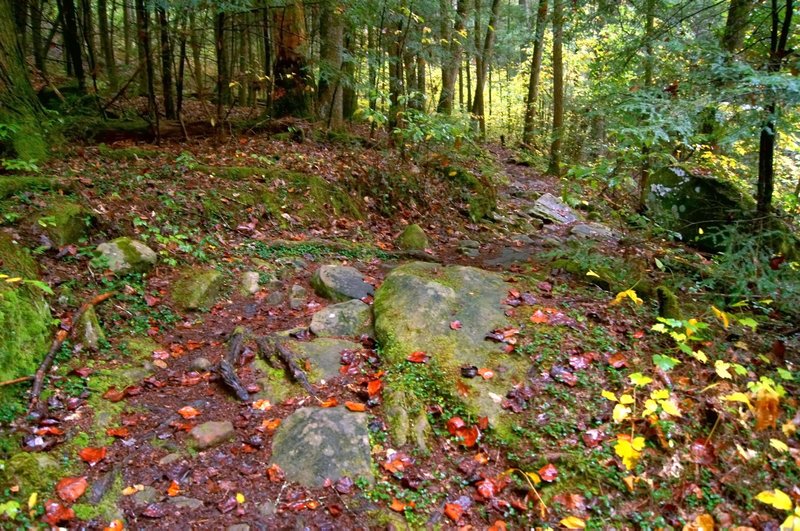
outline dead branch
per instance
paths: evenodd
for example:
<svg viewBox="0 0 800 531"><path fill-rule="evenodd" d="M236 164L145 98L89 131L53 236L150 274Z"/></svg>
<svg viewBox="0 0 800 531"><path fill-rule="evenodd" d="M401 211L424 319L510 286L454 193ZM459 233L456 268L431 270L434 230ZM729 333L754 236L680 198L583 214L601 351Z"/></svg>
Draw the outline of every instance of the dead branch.
<svg viewBox="0 0 800 531"><path fill-rule="evenodd" d="M116 292L112 291L97 295L85 303L75 312L67 328L63 328L59 329L52 343L49 351L38 368L33 378L33 384L29 400L29 406L28 411L31 413L38 409L40 396L43 389L45 378L51 367L57 354L60 350L64 342L74 331L75 324L79 322L84 313L89 309L102 302L112 297Z"/></svg>
<svg viewBox="0 0 800 531"><path fill-rule="evenodd" d="M277 337L271 336L256 338L260 353L269 364L270 358L274 355L280 360L293 380L304 388L311 396L316 398L316 392L310 383L304 371L299 368L295 360L296 356L287 346L283 345Z"/></svg>
<svg viewBox="0 0 800 531"><path fill-rule="evenodd" d="M20 377L13 379L1 382L0 383L0 387L4 387L5 386L32 380L34 376L22 376L24 377Z"/></svg>
<svg viewBox="0 0 800 531"><path fill-rule="evenodd" d="M220 361L216 369L223 382L233 391L239 400L246 401L250 400L250 395L242 383L237 374L235 368L239 361L243 348L247 332L244 328L239 327L234 332L229 343L229 349L227 353Z"/></svg>

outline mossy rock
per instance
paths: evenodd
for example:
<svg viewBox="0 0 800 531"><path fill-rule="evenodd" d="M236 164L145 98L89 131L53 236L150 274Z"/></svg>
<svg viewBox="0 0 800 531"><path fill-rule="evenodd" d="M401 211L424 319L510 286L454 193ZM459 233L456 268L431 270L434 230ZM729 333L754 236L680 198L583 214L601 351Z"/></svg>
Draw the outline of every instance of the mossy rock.
<svg viewBox="0 0 800 531"><path fill-rule="evenodd" d="M397 239L396 244L400 249L407 250L415 250L424 251L429 245L427 236L422 228L417 224L413 224L406 227Z"/></svg>
<svg viewBox="0 0 800 531"><path fill-rule="evenodd" d="M59 479L64 475L64 471L55 458L45 453L19 452L6 461L0 461L0 483L7 487L14 485L20 486L18 495L26 499L32 493L50 490Z"/></svg>
<svg viewBox="0 0 800 531"><path fill-rule="evenodd" d="M655 288L655 292L659 305L659 316L665 318L679 320L683 318L679 300L673 292L668 288L664 286L659 286Z"/></svg>
<svg viewBox="0 0 800 531"><path fill-rule="evenodd" d="M105 144L100 144L98 147L98 152L103 158L118 161L126 161L147 160L157 158L160 154L158 151L134 147L118 148L113 148L109 147Z"/></svg>
<svg viewBox="0 0 800 531"><path fill-rule="evenodd" d="M70 188L69 184L51 177L37 176L0 176L0 200L18 193L23 193L33 191L66 190Z"/></svg>
<svg viewBox="0 0 800 531"><path fill-rule="evenodd" d="M303 221L312 221L316 223L325 223L331 221L333 216L341 216L346 215L355 219L365 219L359 200L351 196L344 187L329 182L322 177L293 172L283 172L279 177L275 177L262 194L262 204L270 215L283 226L288 226L285 214ZM275 179L281 179L283 184L277 183Z"/></svg>
<svg viewBox="0 0 800 531"><path fill-rule="evenodd" d="M196 310L210 307L220 295L224 286L224 275L219 271L214 269L190 268L183 271L172 289L172 300L183 310Z"/></svg>
<svg viewBox="0 0 800 531"><path fill-rule="evenodd" d="M157 260L157 256L155 252L142 242L126 237L121 237L111 241L103 243L97 246L97 250L100 256L96 260L101 260L105 261L105 265L113 272L119 274L125 274L133 272L145 273L151 269L155 264Z"/></svg>
<svg viewBox="0 0 800 531"><path fill-rule="evenodd" d="M89 307L83 314L77 325L77 336L84 347L96 350L106 341L106 337L97 315L93 307Z"/></svg>
<svg viewBox="0 0 800 531"><path fill-rule="evenodd" d="M39 288L18 283L12 284L0 281L0 381L33 374L46 351L51 339L51 330L52 318L49 306ZM26 249L17 244L6 234L0 231L0 273L29 280L38 280L38 268Z"/></svg>
<svg viewBox="0 0 800 531"><path fill-rule="evenodd" d="M482 175L476 175L464 168L455 166L446 166L440 169L441 173L452 183L459 187L468 204L469 216L473 221L477 221L486 217L497 208L497 188L491 177Z"/></svg>
<svg viewBox="0 0 800 531"><path fill-rule="evenodd" d="M45 230L54 244L59 247L78 242L86 236L88 227L93 223L94 217L92 213L79 204L69 201L60 200L59 202L46 209L40 219L45 226Z"/></svg>

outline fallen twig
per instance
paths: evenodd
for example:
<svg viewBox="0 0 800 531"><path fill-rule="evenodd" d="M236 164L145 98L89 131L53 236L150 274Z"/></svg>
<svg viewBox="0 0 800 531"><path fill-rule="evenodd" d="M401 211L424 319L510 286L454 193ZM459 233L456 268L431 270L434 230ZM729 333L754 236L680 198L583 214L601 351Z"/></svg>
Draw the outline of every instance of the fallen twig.
<svg viewBox="0 0 800 531"><path fill-rule="evenodd" d="M244 328L239 327L234 332L230 340L228 353L221 359L216 369L225 384L233 390L239 400L246 401L250 400L250 395L242 383L237 374L235 368L239 361L243 348L247 332Z"/></svg>
<svg viewBox="0 0 800 531"><path fill-rule="evenodd" d="M295 355L289 348L282 344L280 340L275 336L259 337L257 341L261 355L269 362L273 352L284 365L292 379L303 387L312 397L316 398L316 392L310 383L304 371L300 369L295 361Z"/></svg>
<svg viewBox="0 0 800 531"><path fill-rule="evenodd" d="M89 309L102 302L112 297L116 293L112 291L97 295L82 305L74 314L68 327L59 329L52 343L49 351L38 368L33 378L33 384L29 400L29 413L34 412L39 406L39 400L44 384L45 377L50 369L56 356L64 342L73 333L75 324L79 322L84 313Z"/></svg>
<svg viewBox="0 0 800 531"><path fill-rule="evenodd" d="M17 378L1 382L0 383L0 387L1 387L14 384L32 380L34 376L25 376Z"/></svg>

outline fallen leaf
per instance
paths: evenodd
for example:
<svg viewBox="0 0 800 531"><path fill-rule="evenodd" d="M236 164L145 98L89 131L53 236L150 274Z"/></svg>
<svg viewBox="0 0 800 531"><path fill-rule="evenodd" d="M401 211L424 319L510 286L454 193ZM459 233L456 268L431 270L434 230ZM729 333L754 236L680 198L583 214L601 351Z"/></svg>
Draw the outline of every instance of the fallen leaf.
<svg viewBox="0 0 800 531"><path fill-rule="evenodd" d="M262 421L261 428L267 432L271 432L275 431L282 421L282 419L278 418L272 419L266 419Z"/></svg>
<svg viewBox="0 0 800 531"><path fill-rule="evenodd" d="M461 518L464 512L464 508L460 505L456 503L446 503L444 513L444 514L454 522L458 522Z"/></svg>
<svg viewBox="0 0 800 531"><path fill-rule="evenodd" d="M706 439L696 439L690 446L690 461L696 464L708 466L712 465L715 459L715 450L711 442Z"/></svg>
<svg viewBox="0 0 800 531"><path fill-rule="evenodd" d="M561 520L559 523L567 529L573 530L578 529L586 529L586 522L582 519L576 516L570 516Z"/></svg>
<svg viewBox="0 0 800 531"><path fill-rule="evenodd" d="M61 523L70 521L76 518L73 509L66 507L56 500L47 500L44 505L45 507L45 513L43 520L53 526L56 526Z"/></svg>
<svg viewBox="0 0 800 531"><path fill-rule="evenodd" d="M472 447L476 444L480 437L480 431L476 425L471 427L464 427L460 428L456 431L456 435L461 439L460 445L461 444L468 448Z"/></svg>
<svg viewBox="0 0 800 531"><path fill-rule="evenodd" d="M262 411L265 411L271 409L271 404L268 400L264 399L261 399L254 401L252 405L254 409Z"/></svg>
<svg viewBox="0 0 800 531"><path fill-rule="evenodd" d="M585 445L589 448L594 448L598 446L603 441L604 437L603 432L597 429L590 429L585 431L582 435L582 439Z"/></svg>
<svg viewBox="0 0 800 531"><path fill-rule="evenodd" d="M67 477L60 480L55 487L57 495L64 501L68 503L73 503L84 494L88 486L88 482L86 476L80 477Z"/></svg>
<svg viewBox="0 0 800 531"><path fill-rule="evenodd" d="M367 409L365 404L351 401L346 401L344 404L347 409L354 412L363 412Z"/></svg>
<svg viewBox="0 0 800 531"><path fill-rule="evenodd" d="M542 324L549 323L549 317L541 310L537 310L531 315L530 320L531 322L537 324Z"/></svg>
<svg viewBox="0 0 800 531"><path fill-rule="evenodd" d="M548 464L539 469L538 473L542 480L548 482L552 482L556 480L558 475L558 472L556 468L552 463L548 463Z"/></svg>
<svg viewBox="0 0 800 531"><path fill-rule="evenodd" d="M173 480L169 486L167 490L167 492L168 496L172 497L177 496L180 492L180 486L177 481Z"/></svg>
<svg viewBox="0 0 800 531"><path fill-rule="evenodd" d="M107 451L106 447L87 447L79 450L79 457L86 462L91 466L93 466L105 458Z"/></svg>
<svg viewBox="0 0 800 531"><path fill-rule="evenodd" d="M41 436L48 435L56 435L56 436L64 434L64 430L60 428L53 426L44 426L46 427L37 428L34 433Z"/></svg>
<svg viewBox="0 0 800 531"><path fill-rule="evenodd" d="M453 330L460 330L462 327L462 325L460 321L456 320L450 323L450 328Z"/></svg>
<svg viewBox="0 0 800 531"><path fill-rule="evenodd" d="M779 489L775 489L772 491L761 491L756 497L757 500L761 502L769 505L777 509L785 511L790 511L792 508L792 502L789 496Z"/></svg>
<svg viewBox="0 0 800 531"><path fill-rule="evenodd" d="M335 397L331 397L321 402L320 403L320 407L324 408L328 408L337 406L338 405L338 401Z"/></svg>
<svg viewBox="0 0 800 531"><path fill-rule="evenodd" d="M614 368L619 369L627 366L627 359L622 353L618 352L608 357L607 362Z"/></svg>
<svg viewBox="0 0 800 531"><path fill-rule="evenodd" d="M421 351L415 351L410 354L406 359L408 361L414 363L426 363L430 359L428 355Z"/></svg>
<svg viewBox="0 0 800 531"><path fill-rule="evenodd" d="M104 527L103 531L124 531L124 522L121 520L114 520L110 522L108 526Z"/></svg>
<svg viewBox="0 0 800 531"><path fill-rule="evenodd" d="M396 512L404 512L408 508L413 508L414 506L413 502L411 503L405 503L401 501L394 497L390 506L390 509Z"/></svg>
<svg viewBox="0 0 800 531"><path fill-rule="evenodd" d="M378 395L383 387L383 383L382 380L370 380L367 386L367 391L369 396L372 397Z"/></svg>
<svg viewBox="0 0 800 531"><path fill-rule="evenodd" d="M179 415L181 415L185 419L190 419L198 416L202 413L195 408L191 406L185 406L178 410Z"/></svg>
<svg viewBox="0 0 800 531"><path fill-rule="evenodd" d="M241 504L245 503L246 499L243 493L237 493L235 497L237 503Z"/></svg>
<svg viewBox="0 0 800 531"><path fill-rule="evenodd" d="M446 422L446 427L448 431L451 435L455 436L458 430L466 426L466 424L462 418L456 416L451 418Z"/></svg>
<svg viewBox="0 0 800 531"><path fill-rule="evenodd" d="M496 520L493 524L493 525L488 528L488 531L507 531L507 526L504 520Z"/></svg>
<svg viewBox="0 0 800 531"><path fill-rule="evenodd" d="M126 427L113 427L107 429L106 432L107 436L114 437L125 438L129 437L130 433L129 429Z"/></svg>
<svg viewBox="0 0 800 531"><path fill-rule="evenodd" d="M270 481L275 483L282 482L285 478L285 474L283 470L277 464L273 464L267 468L267 475Z"/></svg>
<svg viewBox="0 0 800 531"><path fill-rule="evenodd" d="M126 487L121 491L122 495L127 496L133 495L137 492L144 490L144 485L140 484L130 486Z"/></svg>
<svg viewBox="0 0 800 531"><path fill-rule="evenodd" d="M484 380L488 380L494 377L494 373L491 369L485 368L479 368L477 372Z"/></svg>

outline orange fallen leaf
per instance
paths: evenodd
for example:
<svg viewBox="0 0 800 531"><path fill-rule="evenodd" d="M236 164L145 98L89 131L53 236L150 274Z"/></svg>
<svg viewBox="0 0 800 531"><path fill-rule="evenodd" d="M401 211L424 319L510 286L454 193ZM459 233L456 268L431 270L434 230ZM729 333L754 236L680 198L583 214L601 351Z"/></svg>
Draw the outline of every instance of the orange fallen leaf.
<svg viewBox="0 0 800 531"><path fill-rule="evenodd" d="M419 351L415 351L410 354L406 359L408 361L414 363L425 363L429 360L429 356L425 352Z"/></svg>
<svg viewBox="0 0 800 531"><path fill-rule="evenodd" d="M253 402L253 408L258 410L265 411L271 409L272 405L271 404L268 400L264 399L260 399Z"/></svg>
<svg viewBox="0 0 800 531"><path fill-rule="evenodd" d="M177 496L180 492L180 486L177 481L173 480L167 490L167 492L168 496L172 497Z"/></svg>
<svg viewBox="0 0 800 531"><path fill-rule="evenodd" d="M494 377L494 373L491 369L485 368L479 368L477 372L480 376L481 375L483 379L488 380Z"/></svg>
<svg viewBox="0 0 800 531"><path fill-rule="evenodd" d="M334 407L338 405L338 400L334 397L330 397L320 403L320 407L327 408Z"/></svg>
<svg viewBox="0 0 800 531"><path fill-rule="evenodd" d="M552 463L548 463L548 464L539 469L538 473L542 480L547 482L551 482L556 480L558 475L558 471L556 467Z"/></svg>
<svg viewBox="0 0 800 531"><path fill-rule="evenodd" d="M60 480L56 486L56 493L62 500L68 503L74 502L84 494L88 486L88 482L86 476L80 477L67 477Z"/></svg>
<svg viewBox="0 0 800 531"><path fill-rule="evenodd" d="M191 406L185 406L178 410L178 413L185 419L190 419L198 416L202 413L195 408Z"/></svg>
<svg viewBox="0 0 800 531"><path fill-rule="evenodd" d="M79 450L79 457L90 465L92 466L104 459L106 456L107 451L106 447L87 447Z"/></svg>
<svg viewBox="0 0 800 531"><path fill-rule="evenodd" d="M64 430L60 428L53 426L45 426L47 427L42 427L35 430L35 435L64 435Z"/></svg>
<svg viewBox="0 0 800 531"><path fill-rule="evenodd" d="M464 512L464 508L460 505L456 503L446 503L444 513L444 514L454 522L460 520Z"/></svg>
<svg viewBox="0 0 800 531"><path fill-rule="evenodd" d="M488 531L507 531L507 526L504 520L496 520L492 526L488 528Z"/></svg>
<svg viewBox="0 0 800 531"><path fill-rule="evenodd" d="M531 322L537 324L543 324L549 322L549 317L545 313L540 310L537 310L531 315L530 320Z"/></svg>
<svg viewBox="0 0 800 531"><path fill-rule="evenodd" d="M366 404L348 401L344 404L348 410L356 412L362 412L366 411Z"/></svg>
<svg viewBox="0 0 800 531"><path fill-rule="evenodd" d="M283 481L285 477L285 473L280 467L280 466L276 464L272 464L271 466L267 468L267 475L270 481L275 483Z"/></svg>
<svg viewBox="0 0 800 531"><path fill-rule="evenodd" d="M455 416L450 418L447 422L446 426L448 431L452 435L456 435L457 431L462 428L466 426L465 422L461 417Z"/></svg>
<svg viewBox="0 0 800 531"><path fill-rule="evenodd" d="M376 380L372 380L368 383L367 388L368 395L371 397L376 396L380 392L383 387L383 383L382 380Z"/></svg>
<svg viewBox="0 0 800 531"><path fill-rule="evenodd" d="M57 501L55 500L47 500L44 505L45 509L45 513L43 520L51 525L56 526L61 523L75 519L75 513L73 509L66 507Z"/></svg>
<svg viewBox="0 0 800 531"><path fill-rule="evenodd" d="M402 512L409 508L413 508L415 505L414 501L407 503L403 502L397 499L398 498L393 498L390 508L394 511L398 512Z"/></svg>
<svg viewBox="0 0 800 531"><path fill-rule="evenodd" d="M109 525L104 528L104 531L124 531L124 524L122 520L113 520L113 521L109 523Z"/></svg>
<svg viewBox="0 0 800 531"><path fill-rule="evenodd" d="M280 418L275 418L273 419L265 419L262 423L261 427L268 432L272 432L278 428L282 421Z"/></svg>
<svg viewBox="0 0 800 531"><path fill-rule="evenodd" d="M125 438L129 437L130 433L129 429L126 427L113 427L107 429L106 432L107 436L114 437Z"/></svg>
<svg viewBox="0 0 800 531"><path fill-rule="evenodd" d="M471 427L462 427L457 430L456 435L462 439L460 443L461 444L468 448L474 446L477 442L480 437L480 431L476 425Z"/></svg>
<svg viewBox="0 0 800 531"><path fill-rule="evenodd" d="M480 464L486 464L489 462L489 458L487 454L482 452L480 452L474 456L473 459Z"/></svg>

